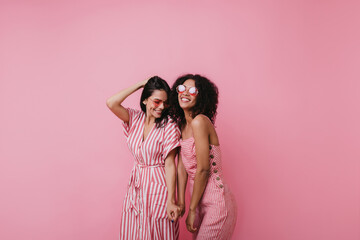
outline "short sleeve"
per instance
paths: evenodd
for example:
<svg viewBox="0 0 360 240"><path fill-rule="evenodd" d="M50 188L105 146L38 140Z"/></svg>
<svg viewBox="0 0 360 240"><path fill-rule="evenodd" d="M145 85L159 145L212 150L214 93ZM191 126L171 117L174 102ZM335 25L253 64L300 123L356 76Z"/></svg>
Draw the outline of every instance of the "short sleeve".
<svg viewBox="0 0 360 240"><path fill-rule="evenodd" d="M135 123L137 118L138 119L140 117L141 113L141 111L130 108L126 108L128 112L129 116L129 122L123 122L123 128L125 136L128 137L131 131L132 128L133 130L134 121Z"/></svg>
<svg viewBox="0 0 360 240"><path fill-rule="evenodd" d="M180 146L180 139L181 133L179 127L173 122L169 119L169 121L165 127L164 147L163 155L165 159L171 151L172 150Z"/></svg>

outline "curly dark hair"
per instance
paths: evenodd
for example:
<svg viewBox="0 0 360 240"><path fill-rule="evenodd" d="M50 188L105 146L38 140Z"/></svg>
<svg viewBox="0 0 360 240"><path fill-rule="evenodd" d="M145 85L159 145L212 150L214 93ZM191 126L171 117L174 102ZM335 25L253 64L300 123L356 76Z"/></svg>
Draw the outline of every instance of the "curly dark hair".
<svg viewBox="0 0 360 240"><path fill-rule="evenodd" d="M157 76L153 76L148 80L143 89L140 100L140 106L143 112L146 113L146 105L142 102L152 95L152 93L156 90L164 90L169 98L170 94L170 88L166 81L163 79ZM168 121L169 109L165 107L160 118L155 119L156 126L157 128L164 127Z"/></svg>
<svg viewBox="0 0 360 240"><path fill-rule="evenodd" d="M185 74L187 75L180 76L175 82L172 87L170 97L170 115L172 118L178 125L181 129L186 123L186 119L185 118L183 109L180 107L178 99L178 94L176 90L177 86L184 83L186 80L191 79L195 81L195 85L198 90L198 94L196 100L195 106L191 109L192 113L192 117L195 118L199 114L203 114L207 116L211 121L214 124L217 112L218 98L218 89L216 85L211 81L205 77L198 74Z"/></svg>

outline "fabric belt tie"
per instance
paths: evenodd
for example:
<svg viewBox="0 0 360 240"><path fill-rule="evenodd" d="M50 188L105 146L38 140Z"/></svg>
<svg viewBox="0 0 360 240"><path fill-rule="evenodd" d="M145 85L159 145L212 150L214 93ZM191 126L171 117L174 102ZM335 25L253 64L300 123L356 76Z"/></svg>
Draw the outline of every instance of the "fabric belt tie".
<svg viewBox="0 0 360 240"><path fill-rule="evenodd" d="M137 195L137 190L140 188L141 184L140 177L140 173L141 169L145 169L154 168L163 167L165 166L163 164L153 165L137 164L136 162L132 170L131 175L129 182L130 193L130 200L131 206L134 210L136 215L140 214L139 213L139 208L137 205L136 197Z"/></svg>

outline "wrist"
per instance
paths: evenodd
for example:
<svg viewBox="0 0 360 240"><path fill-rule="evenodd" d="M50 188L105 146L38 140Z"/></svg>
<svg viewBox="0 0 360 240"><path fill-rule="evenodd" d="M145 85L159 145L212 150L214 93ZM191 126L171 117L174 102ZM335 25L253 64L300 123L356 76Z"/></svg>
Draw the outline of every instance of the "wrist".
<svg viewBox="0 0 360 240"><path fill-rule="evenodd" d="M174 199L167 199L167 203L169 204L169 203L173 204L177 204L176 203Z"/></svg>
<svg viewBox="0 0 360 240"><path fill-rule="evenodd" d="M137 89L142 89L140 88L144 87L145 84L142 82L138 82L137 87Z"/></svg>
<svg viewBox="0 0 360 240"><path fill-rule="evenodd" d="M195 213L196 212L196 208L194 208L190 207L189 210L189 212L194 212Z"/></svg>
<svg viewBox="0 0 360 240"><path fill-rule="evenodd" d="M140 86L140 88L144 87L148 81L150 79L146 79L146 80L139 82Z"/></svg>

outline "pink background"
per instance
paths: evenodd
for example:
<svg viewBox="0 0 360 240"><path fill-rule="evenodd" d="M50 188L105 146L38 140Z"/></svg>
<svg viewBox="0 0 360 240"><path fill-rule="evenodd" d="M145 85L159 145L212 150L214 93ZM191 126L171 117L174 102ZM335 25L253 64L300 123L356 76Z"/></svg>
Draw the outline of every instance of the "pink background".
<svg viewBox="0 0 360 240"><path fill-rule="evenodd" d="M118 239L121 208L133 160L127 148L120 121L105 107L106 98L123 88L156 74L168 80L171 85L181 73L203 73L214 81L220 89L220 99L217 129L221 141L226 179L236 196L239 210L234 239L251 240L359 240L360 212L360 126L359 90L360 62L359 1L221 1L96 1L10 1L1 1L0 16L0 240L34 239L39 240ZM124 105L138 108L140 91L127 99ZM182 220L181 239L190 239Z"/></svg>

